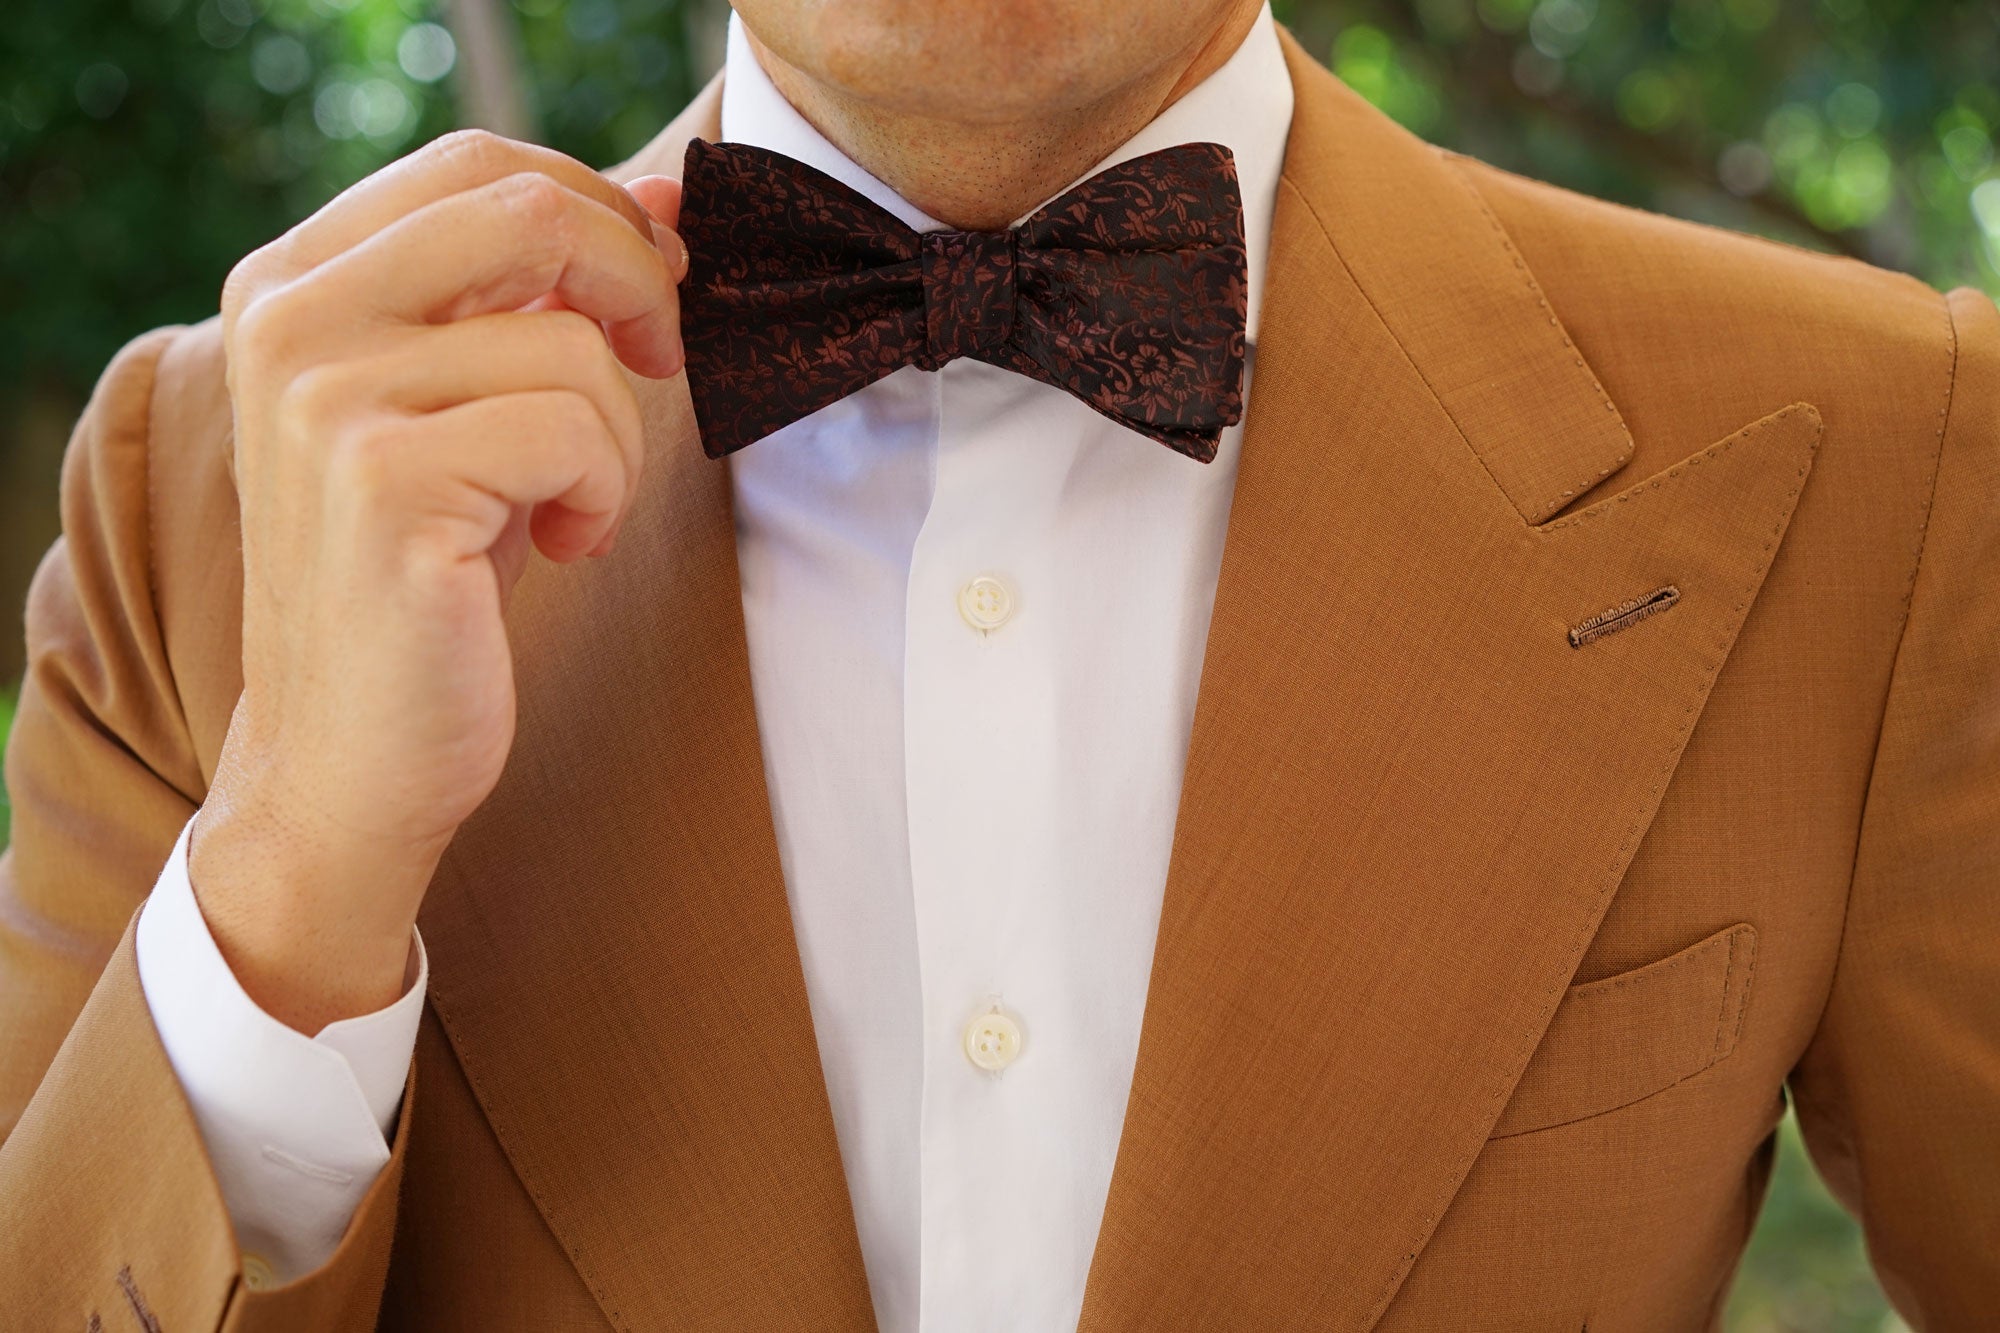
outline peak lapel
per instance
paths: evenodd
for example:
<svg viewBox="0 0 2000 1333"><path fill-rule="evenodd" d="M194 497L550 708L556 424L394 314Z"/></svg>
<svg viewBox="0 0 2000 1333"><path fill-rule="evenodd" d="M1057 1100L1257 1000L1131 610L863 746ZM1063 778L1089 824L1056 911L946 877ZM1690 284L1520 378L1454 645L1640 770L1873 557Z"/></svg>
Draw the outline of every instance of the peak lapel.
<svg viewBox="0 0 2000 1333"><path fill-rule="evenodd" d="M431 1003L508 1158L617 1328L865 1330L875 1326L822 1076L771 823L749 678L726 465L702 457L682 381L637 383L646 419L647 457L641 495L612 558L560 568L536 560L508 604L518 689L518 735L498 788L454 840L427 898L421 923L431 954ZM714 135L717 83L617 177L676 166L691 133Z"/></svg>
<svg viewBox="0 0 2000 1333"><path fill-rule="evenodd" d="M1272 273L1234 505L1200 691L1133 1088L1082 1317L1083 1330L1371 1328L1389 1303L1489 1135L1648 825L1788 522L1819 436L1816 413L1796 404L1721 442L1687 441L1688 462L1567 517L1543 521L1628 458L1631 440L1527 272L1451 162L1387 122L1290 45L1298 101L1273 237ZM1593 616L1668 585L1680 591L1672 607L1576 649L1567 631Z"/></svg>

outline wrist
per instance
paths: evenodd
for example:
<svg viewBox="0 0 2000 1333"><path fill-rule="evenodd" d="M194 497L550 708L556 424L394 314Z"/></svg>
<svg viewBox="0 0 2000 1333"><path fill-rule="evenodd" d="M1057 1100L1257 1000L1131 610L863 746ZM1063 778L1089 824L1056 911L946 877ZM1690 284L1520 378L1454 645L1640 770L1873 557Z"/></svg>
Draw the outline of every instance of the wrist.
<svg viewBox="0 0 2000 1333"><path fill-rule="evenodd" d="M266 1014L310 1036L333 1022L373 1012L392 1004L404 993L417 909L437 856L424 849L374 849L331 837L290 812L246 793L214 793L195 817L188 846L188 877L209 932L241 987Z"/></svg>

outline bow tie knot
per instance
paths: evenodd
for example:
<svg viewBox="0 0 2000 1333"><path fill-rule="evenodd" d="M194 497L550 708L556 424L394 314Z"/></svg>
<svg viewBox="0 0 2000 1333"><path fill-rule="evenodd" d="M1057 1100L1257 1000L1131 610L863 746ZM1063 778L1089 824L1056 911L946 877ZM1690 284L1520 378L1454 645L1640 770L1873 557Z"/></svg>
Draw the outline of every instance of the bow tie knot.
<svg viewBox="0 0 2000 1333"><path fill-rule="evenodd" d="M1016 301L1015 233L1011 232L935 232L922 235L922 270L927 346L914 354L913 363L925 370L936 370L955 358L996 353L1005 347L1014 332Z"/></svg>

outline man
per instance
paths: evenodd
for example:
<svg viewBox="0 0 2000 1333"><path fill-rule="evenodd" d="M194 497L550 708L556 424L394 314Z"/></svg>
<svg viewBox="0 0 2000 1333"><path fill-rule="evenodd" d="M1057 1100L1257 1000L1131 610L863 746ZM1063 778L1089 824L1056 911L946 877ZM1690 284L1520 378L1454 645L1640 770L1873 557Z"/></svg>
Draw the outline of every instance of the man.
<svg viewBox="0 0 2000 1333"><path fill-rule="evenodd" d="M1924 1330L1986 1327L2000 1289L2000 317L1986 298L1588 201L1422 146L1337 84L1249 1L815 6L744 0L720 82L606 179L550 152L454 136L364 182L232 273L218 321L141 337L109 369L67 457L63 520L27 618L32 661L10 760L16 842L0 873L7 1141L0 1155L0 1324L29 1329L1687 1329L1713 1326L1764 1189L1786 1092L1901 1312Z"/></svg>

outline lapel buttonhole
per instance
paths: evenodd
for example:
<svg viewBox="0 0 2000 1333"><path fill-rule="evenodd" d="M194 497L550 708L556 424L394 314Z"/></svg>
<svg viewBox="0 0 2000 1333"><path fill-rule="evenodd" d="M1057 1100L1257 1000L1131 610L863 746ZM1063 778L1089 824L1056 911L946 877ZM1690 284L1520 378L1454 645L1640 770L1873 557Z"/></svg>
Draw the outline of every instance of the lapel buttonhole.
<svg viewBox="0 0 2000 1333"><path fill-rule="evenodd" d="M1668 585L1597 614L1568 630L1568 641L1573 648L1580 648L1598 639L1626 628L1646 618L1671 608L1681 598L1677 586Z"/></svg>

